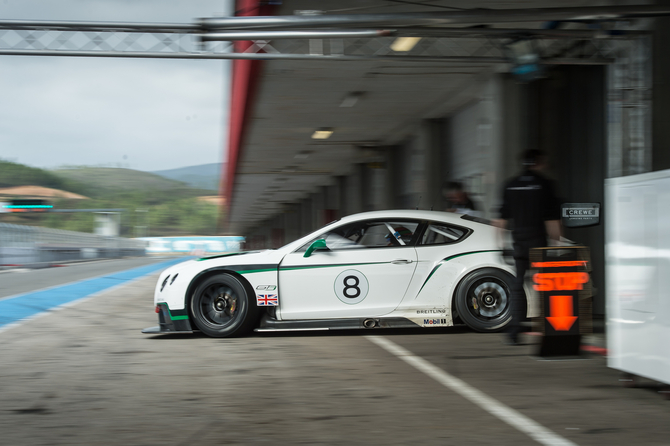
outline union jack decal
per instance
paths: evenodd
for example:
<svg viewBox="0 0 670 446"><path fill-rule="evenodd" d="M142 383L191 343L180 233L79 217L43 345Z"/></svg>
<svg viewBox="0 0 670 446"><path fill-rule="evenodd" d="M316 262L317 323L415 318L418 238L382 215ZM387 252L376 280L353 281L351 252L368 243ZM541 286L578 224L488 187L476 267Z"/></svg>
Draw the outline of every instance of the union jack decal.
<svg viewBox="0 0 670 446"><path fill-rule="evenodd" d="M257 295L257 306L277 306L278 304L278 298L277 294L260 294L262 295Z"/></svg>

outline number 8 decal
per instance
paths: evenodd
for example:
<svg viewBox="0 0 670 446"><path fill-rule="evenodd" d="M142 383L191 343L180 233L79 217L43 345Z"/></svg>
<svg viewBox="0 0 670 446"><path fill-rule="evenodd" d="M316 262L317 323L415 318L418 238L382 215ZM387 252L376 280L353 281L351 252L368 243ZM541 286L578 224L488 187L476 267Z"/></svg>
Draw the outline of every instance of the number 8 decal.
<svg viewBox="0 0 670 446"><path fill-rule="evenodd" d="M361 292L360 288L358 286L360 282L357 276L350 275L345 277L343 281L345 286L343 292L344 296L348 298L356 298L360 296ZM355 290L353 294L349 294L351 289ZM349 283L354 280L353 284Z"/></svg>
<svg viewBox="0 0 670 446"><path fill-rule="evenodd" d="M334 290L339 300L346 304L350 305L359 303L364 300L368 293L369 285L367 278L360 271L354 270L346 270L339 274L336 279L334 285Z"/></svg>

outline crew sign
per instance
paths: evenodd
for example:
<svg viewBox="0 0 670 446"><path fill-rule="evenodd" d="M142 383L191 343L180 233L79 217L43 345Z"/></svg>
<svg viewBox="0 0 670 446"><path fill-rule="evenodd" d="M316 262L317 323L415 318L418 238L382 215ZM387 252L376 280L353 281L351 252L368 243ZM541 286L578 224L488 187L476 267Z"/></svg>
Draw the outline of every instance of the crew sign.
<svg viewBox="0 0 670 446"><path fill-rule="evenodd" d="M568 227L585 227L598 225L600 222L600 203L566 203L561 206L561 218L563 226Z"/></svg>

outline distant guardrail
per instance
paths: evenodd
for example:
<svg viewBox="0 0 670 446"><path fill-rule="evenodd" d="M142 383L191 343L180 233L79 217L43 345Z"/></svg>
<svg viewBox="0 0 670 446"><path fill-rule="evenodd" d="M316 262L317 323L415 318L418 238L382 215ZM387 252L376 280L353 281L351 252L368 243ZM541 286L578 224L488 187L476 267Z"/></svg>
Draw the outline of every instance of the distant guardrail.
<svg viewBox="0 0 670 446"><path fill-rule="evenodd" d="M117 258L129 256L142 256L146 254L147 242L141 240L118 237L103 236L94 234L40 227L0 223L0 266L15 265L35 265L59 262L105 258Z"/></svg>
<svg viewBox="0 0 670 446"><path fill-rule="evenodd" d="M190 237L146 237L138 239L147 242L147 252L151 254L188 253L199 255L229 252L236 252L242 250L242 244L246 239L241 236L194 236Z"/></svg>

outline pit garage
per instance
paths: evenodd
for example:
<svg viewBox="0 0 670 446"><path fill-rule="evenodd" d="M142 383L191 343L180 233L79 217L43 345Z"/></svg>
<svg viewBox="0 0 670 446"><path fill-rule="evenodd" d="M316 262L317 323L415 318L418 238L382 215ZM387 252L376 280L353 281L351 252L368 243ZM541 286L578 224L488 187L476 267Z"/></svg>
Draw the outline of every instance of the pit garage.
<svg viewBox="0 0 670 446"><path fill-rule="evenodd" d="M252 60L234 60L228 164L222 185L228 197L226 227L229 232L247 235L247 249L280 246L334 219L361 211L391 209L444 209L446 204L440 188L445 181L461 181L484 218L496 218L503 181L520 170L519 154L530 147L542 149L549 155L550 173L564 202L603 202L603 179L664 168L668 157L652 141L665 139L667 129L652 123L666 118L667 112L653 107L668 94L657 81L661 68L651 62L666 49L656 43L667 8L642 2L622 6L617 2L566 1L557 6L551 1L470 2L321 1L316 12L313 2L287 1L274 5L253 1L238 1L236 16L249 16L242 21L211 20L211 40L218 34L239 32L236 49L252 55ZM603 226L565 231L568 238L592 247L595 314L604 314L604 231Z"/></svg>
<svg viewBox="0 0 670 446"><path fill-rule="evenodd" d="M601 201L603 180L670 167L668 113L668 60L664 44L670 31L662 4L567 1L551 13L533 8L556 7L550 1L373 1L272 2L238 1L237 15L250 17L237 36L228 165L222 186L227 195L226 230L247 236L248 248L277 247L330 220L363 210L444 208L440 187L445 180L461 180L485 218L495 216L501 182L517 170L519 151L538 146L551 154L552 175L566 201ZM257 334L237 339L216 340L200 335L144 336L138 330L156 321L151 296L158 279L157 265L170 259L144 259L89 263L34 271L2 271L0 300L7 308L22 300L41 317L9 321L7 310L1 312L3 397L2 444L165 444L219 443L428 444L661 444L667 440L667 404L657 397L668 388L647 384L636 390L624 388L601 355L578 361L550 362L528 357L528 349L502 345L493 338L458 327L438 328L431 332ZM322 16L403 13L351 26L316 27ZM274 28L252 21L258 15L314 21L291 31L304 33L300 39L268 34L292 28L267 18ZM565 234L591 246L594 266L603 250L602 226ZM504 47L526 42L533 36L540 59ZM602 271L595 270L596 313L604 313ZM400 37L420 37L409 50L390 48ZM62 305L62 295L74 300L72 285L82 291L78 301ZM206 34L219 34L223 21L212 20ZM487 8L517 9L514 13L494 13ZM36 307L35 293L48 294ZM88 280L104 285L92 291ZM316 3L323 13L308 12ZM609 212L603 200L605 226Z"/></svg>

